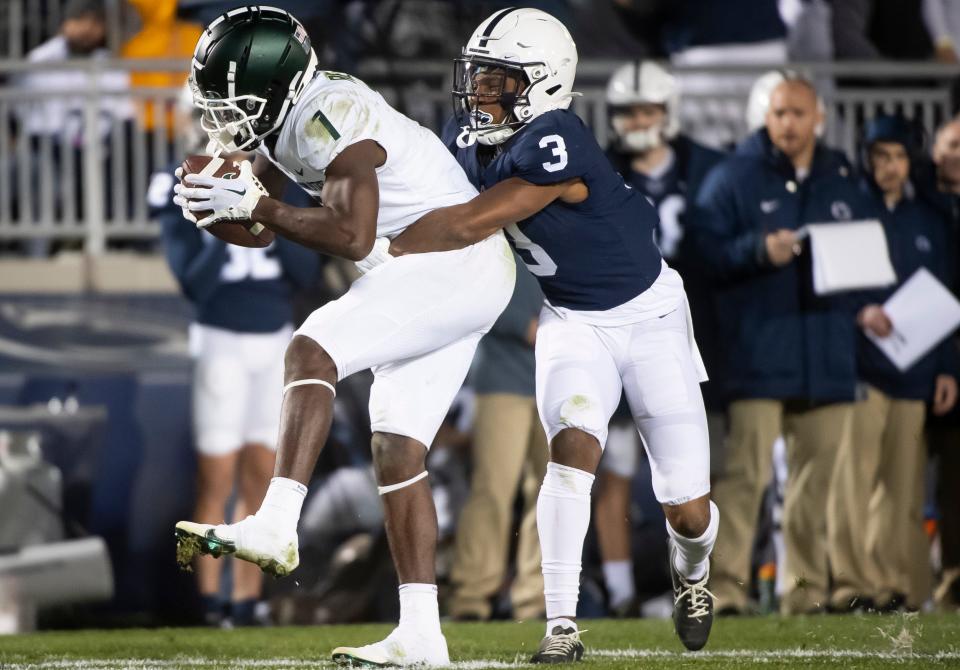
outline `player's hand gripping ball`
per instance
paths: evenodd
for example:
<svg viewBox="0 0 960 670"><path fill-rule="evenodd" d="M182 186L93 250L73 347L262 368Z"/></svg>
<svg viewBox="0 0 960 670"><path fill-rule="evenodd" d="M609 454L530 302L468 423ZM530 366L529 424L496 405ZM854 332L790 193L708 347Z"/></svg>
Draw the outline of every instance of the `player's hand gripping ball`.
<svg viewBox="0 0 960 670"><path fill-rule="evenodd" d="M252 167L249 161L238 162L217 157L193 155L187 158L175 172L181 183L174 187L174 203L181 207L184 217L220 239L236 245L250 247L265 247L274 240L275 233L250 218L260 198L269 195L252 172Z"/></svg>

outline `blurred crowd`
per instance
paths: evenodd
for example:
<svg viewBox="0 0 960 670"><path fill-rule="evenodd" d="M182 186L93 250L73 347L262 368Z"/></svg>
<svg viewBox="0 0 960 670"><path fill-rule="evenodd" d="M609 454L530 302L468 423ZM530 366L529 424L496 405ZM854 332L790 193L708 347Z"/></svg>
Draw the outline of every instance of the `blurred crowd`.
<svg viewBox="0 0 960 670"><path fill-rule="evenodd" d="M18 40L11 39L12 30L0 34L0 57L25 58L37 69L0 71L0 82L25 95L0 111L0 129L12 151L0 159L0 178L10 193L9 215L12 221L42 219L70 223L100 216L121 221L141 221L144 215L141 192L148 177L139 165L164 166L177 152L169 91L183 84L186 72L109 66L106 59L189 59L202 26L237 3L221 0L45 0L32 4L14 0L31 19ZM555 15L571 27L582 59L659 59L684 68L783 66L791 62L869 61L958 62L953 40L960 28L960 11L947 0L909 0L891 3L867 0L685 0L679 3L662 0L542 0L531 4ZM499 1L457 2L450 0L362 0L340 1L274 0L305 22L326 68L351 72L370 58L386 64L382 81L401 80L394 66L407 60L446 62L461 49L461 41L481 19L508 3ZM688 133L716 148L729 147L741 138L742 104L754 77L733 72L687 72L677 75L691 102L681 109ZM412 92L393 103L418 120L435 112L421 110L423 99ZM37 241L13 246L39 256L50 252L50 242ZM66 60L100 66L57 70L55 64ZM824 94L832 93L836 80L828 78L816 82ZM58 18L59 28L46 35L35 27L51 25ZM102 178L92 183L92 167L101 166ZM89 105L89 90L98 91L97 104ZM117 174L135 175L118 185ZM425 85L445 86L442 77ZM102 193L102 198L84 197L90 192ZM865 86L894 83L874 80Z"/></svg>
<svg viewBox="0 0 960 670"><path fill-rule="evenodd" d="M582 58L622 59L605 89L611 140L607 155L629 184L647 196L661 216L656 239L668 263L682 274L711 381L703 387L711 425L713 497L723 513L710 583L721 614L859 612L960 608L960 412L956 407L960 359L952 335L905 371L894 366L873 343L896 329L883 304L922 267L960 296L960 119L947 120L933 133L900 113L841 121L858 126L860 142L853 158L825 144L824 96L837 82L810 80L788 69L790 61L883 60L958 62L960 6L948 0L885 2L878 0L543 0L528 3L555 15L571 27ZM190 334L194 368L194 432L199 461L195 520L214 523L255 510L271 474L279 411L283 350L297 321L353 278L353 267L325 260L282 240L263 250L229 246L186 224L169 197L180 156L153 177L147 193L151 216L163 224L160 248L197 316ZM547 446L534 404L534 347L541 294L534 280L521 268L513 300L479 349L469 379L430 452L429 467L441 528L440 576L448 615L461 620L540 617L544 611L534 504L547 462ZM367 402L370 379L358 374L338 389L334 426L304 510L300 586L262 584L258 571L235 567L227 590L215 561L198 565L198 586L208 624L257 622L269 597L275 621L309 623L391 618L380 595L393 578L370 459ZM609 432L586 554L581 616L663 616L672 612L663 515L653 496L642 446L624 403ZM366 57L452 59L471 28L504 2L273 0L305 21L329 68L350 71ZM818 295L812 290L809 245L796 231L807 223L879 220L898 282L881 290ZM202 25L236 4L217 0L127 0L140 28L120 43L123 57L189 57ZM107 9L100 0L68 0L59 33L26 54L32 62L109 57ZM58 161L75 161L84 112L80 100L60 95L39 100L15 121L35 152L47 141ZM106 97L98 115L140 127L170 127L170 142L197 154L205 143L186 109L137 109ZM745 138L711 134L710 121L683 113L685 95L748 98ZM8 84L32 91L70 91L88 86L81 71L38 70L17 76ZM183 85L182 73L99 73L101 89ZM690 74L670 67L769 65L768 75ZM284 197L305 206L305 195L290 187Z"/></svg>

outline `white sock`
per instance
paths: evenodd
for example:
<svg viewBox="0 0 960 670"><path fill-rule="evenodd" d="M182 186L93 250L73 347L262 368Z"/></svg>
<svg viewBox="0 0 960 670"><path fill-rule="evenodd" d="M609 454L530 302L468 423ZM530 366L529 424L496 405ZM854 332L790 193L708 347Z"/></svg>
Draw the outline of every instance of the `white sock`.
<svg viewBox="0 0 960 670"><path fill-rule="evenodd" d="M584 538L589 525L591 509L590 496L594 476L584 471L550 462L538 497L537 508L537 523L542 555L542 566L547 622L564 617L575 617L579 592L579 582Z"/></svg>
<svg viewBox="0 0 960 670"><path fill-rule="evenodd" d="M422 634L441 634L437 593L439 593L436 584L408 583L399 586L400 611L399 627L408 628Z"/></svg>
<svg viewBox="0 0 960 670"><path fill-rule="evenodd" d="M548 619L547 623L546 634L548 636L553 634L553 630L555 626L560 626L565 629L571 628L575 631L579 630L576 622L566 617L559 617L561 618Z"/></svg>
<svg viewBox="0 0 960 670"><path fill-rule="evenodd" d="M603 562L602 567L605 583L609 595L611 607L615 608L632 600L635 595L635 586L632 560L607 561Z"/></svg>
<svg viewBox="0 0 960 670"><path fill-rule="evenodd" d="M717 538L720 518L719 510L713 501L710 501L710 520L706 529L702 535L696 538L688 538L677 533L667 521L667 530L677 549L675 556L674 566L681 576L692 582L699 581L707 572L709 565L708 559Z"/></svg>
<svg viewBox="0 0 960 670"><path fill-rule="evenodd" d="M291 479L280 477L273 477L270 482L267 492L256 516L282 528L296 530L305 496L307 492L307 487L299 482Z"/></svg>

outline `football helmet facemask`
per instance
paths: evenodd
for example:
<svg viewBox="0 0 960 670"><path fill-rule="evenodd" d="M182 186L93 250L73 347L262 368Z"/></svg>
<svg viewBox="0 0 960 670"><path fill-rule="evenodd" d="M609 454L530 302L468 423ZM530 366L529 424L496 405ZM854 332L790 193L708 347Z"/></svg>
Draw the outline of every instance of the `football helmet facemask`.
<svg viewBox="0 0 960 670"><path fill-rule="evenodd" d="M204 31L196 47L191 67L190 82L195 106L203 112L202 125L217 148L226 151L253 150L265 138L281 126L286 116L316 72L317 60L306 31L300 22L284 10L266 6L248 6L233 10L217 18Z"/></svg>
<svg viewBox="0 0 960 670"><path fill-rule="evenodd" d="M676 79L656 63L648 61L626 63L615 71L607 85L606 98L611 125L618 139L618 149L627 152L644 152L657 147L675 138L679 131L679 88ZM653 104L662 106L665 112L665 121L642 130L628 130L621 116L635 105Z"/></svg>

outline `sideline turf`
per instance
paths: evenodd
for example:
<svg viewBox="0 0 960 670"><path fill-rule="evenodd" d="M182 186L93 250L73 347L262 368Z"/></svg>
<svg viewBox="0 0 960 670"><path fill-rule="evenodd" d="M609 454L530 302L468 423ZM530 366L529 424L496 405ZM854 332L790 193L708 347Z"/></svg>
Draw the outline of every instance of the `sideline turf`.
<svg viewBox="0 0 960 670"><path fill-rule="evenodd" d="M587 650L583 670L606 668L837 668L960 668L960 616L951 615L765 618L720 619L705 650L696 654L682 653L669 621L635 620L631 621L583 620ZM382 638L392 627L384 625L264 628L224 631L198 628L176 629L52 632L0 638L0 666L3 670L89 668L165 668L244 668L262 670L335 667L327 661L334 646L363 644ZM499 623L444 624L452 658L463 668L501 667L526 664L544 628L540 622Z"/></svg>

